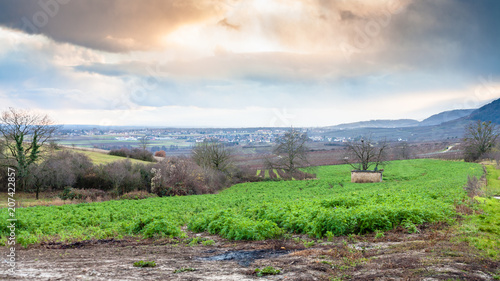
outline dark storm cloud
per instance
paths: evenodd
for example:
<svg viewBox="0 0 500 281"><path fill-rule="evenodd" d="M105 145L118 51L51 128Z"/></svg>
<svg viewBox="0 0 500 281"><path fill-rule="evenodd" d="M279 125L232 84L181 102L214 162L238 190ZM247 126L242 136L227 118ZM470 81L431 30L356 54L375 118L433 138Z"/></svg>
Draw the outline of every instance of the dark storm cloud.
<svg viewBox="0 0 500 281"><path fill-rule="evenodd" d="M489 0L479 1L453 0L439 1L422 0L412 2L403 14L394 18L392 23L388 27L388 32L385 38L387 46L380 54L383 59L392 64L403 63L414 67L432 71L463 72L476 75L483 73L493 73L500 74L500 27L500 1Z"/></svg>
<svg viewBox="0 0 500 281"><path fill-rule="evenodd" d="M144 0L138 1L118 0L4 0L0 4L0 24L12 28L20 29L29 33L44 34L58 41L67 42L95 49L116 52L135 50L145 50L157 47L161 40L161 36L169 33L181 25L200 22L217 15L227 8L223 1L213 0Z"/></svg>

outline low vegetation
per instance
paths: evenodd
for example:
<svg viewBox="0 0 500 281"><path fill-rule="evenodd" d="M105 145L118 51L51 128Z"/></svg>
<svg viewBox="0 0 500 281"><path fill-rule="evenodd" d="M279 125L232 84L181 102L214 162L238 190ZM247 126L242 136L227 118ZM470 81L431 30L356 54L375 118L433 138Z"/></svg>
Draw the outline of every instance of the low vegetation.
<svg viewBox="0 0 500 281"><path fill-rule="evenodd" d="M130 158L138 160L150 162L154 162L155 160L152 153L144 149L136 148L129 149L125 148L121 148L123 149L113 150L109 151L109 155L111 155L123 157Z"/></svg>
<svg viewBox="0 0 500 281"><path fill-rule="evenodd" d="M315 237L336 236L389 230L401 225L419 225L426 222L452 221L456 214L456 205L468 199L466 191L462 188L467 182L468 175L480 177L483 171L480 165L471 163L430 160L391 161L386 169L384 182L373 184L350 184L350 167L346 165L318 167L317 180L303 181L268 181L238 184L215 195L151 198L140 200L123 200L98 203L17 209L16 216L18 220L18 242L25 246L46 241L73 241L127 236L184 238L185 234L180 227L187 225L190 230L197 232L206 231L229 239L259 240L281 236L285 233L300 233ZM8 219L8 209L0 209L0 219ZM0 235L6 237L8 230L5 226L0 226Z"/></svg>
<svg viewBox="0 0 500 281"><path fill-rule="evenodd" d="M176 274L178 273L189 272L196 271L196 269L194 268L179 268L181 269L177 269L172 272Z"/></svg>
<svg viewBox="0 0 500 281"><path fill-rule="evenodd" d="M156 267L156 262L154 261L144 261L140 260L142 261L134 262L133 266L136 267Z"/></svg>
<svg viewBox="0 0 500 281"><path fill-rule="evenodd" d="M110 161L109 163L96 165L85 153L74 152L70 150L59 150L49 154L42 160L30 166L28 174L25 179L25 192L34 192L38 200L40 192L57 192L60 199L65 200L78 200L88 202L122 198L137 199L159 196L194 195L212 193L238 182L260 180L256 176L248 175L245 170L235 167L228 173L223 173L215 170L203 169L195 164L190 158L182 157L172 157L156 163L133 161L120 157L101 154L100 155L122 159L121 161ZM155 175L161 176L155 181L155 189L152 191L152 180ZM1 186L6 187L3 177L0 177Z"/></svg>
<svg viewBox="0 0 500 281"><path fill-rule="evenodd" d="M460 226L459 231L461 234L461 240L466 241L484 253L489 257L500 261L500 200L491 197L491 196L500 194L500 181L499 177L500 171L495 169L494 166L487 166L487 179L488 185L485 189L483 197L474 197L478 204L477 203L476 209Z"/></svg>
<svg viewBox="0 0 500 281"><path fill-rule="evenodd" d="M275 269L275 268L271 266L267 266L262 269L258 268L255 269L254 272L256 275L257 276L262 277L260 276L271 275L277 275L281 273L282 272L278 269Z"/></svg>

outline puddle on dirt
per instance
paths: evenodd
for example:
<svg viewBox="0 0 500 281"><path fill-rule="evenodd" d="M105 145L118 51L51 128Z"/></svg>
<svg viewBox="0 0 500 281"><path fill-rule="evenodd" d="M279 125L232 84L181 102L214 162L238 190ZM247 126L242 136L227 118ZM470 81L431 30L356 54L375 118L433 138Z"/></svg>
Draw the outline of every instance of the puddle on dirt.
<svg viewBox="0 0 500 281"><path fill-rule="evenodd" d="M292 251L286 250L264 250L244 251L228 251L222 254L206 257L201 257L196 259L207 261L226 261L231 260L236 261L239 265L247 267L255 260L260 259L269 258L273 258L290 253Z"/></svg>

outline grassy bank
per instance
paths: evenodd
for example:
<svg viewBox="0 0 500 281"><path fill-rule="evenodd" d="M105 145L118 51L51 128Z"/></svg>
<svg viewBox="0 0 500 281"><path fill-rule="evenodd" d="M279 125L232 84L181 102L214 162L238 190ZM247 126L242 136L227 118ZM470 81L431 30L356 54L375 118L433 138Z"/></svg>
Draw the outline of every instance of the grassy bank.
<svg viewBox="0 0 500 281"><path fill-rule="evenodd" d="M478 210L475 214L468 216L464 222L461 225L459 230L461 235L460 239L467 242L482 251L486 256L500 261L500 200L493 198L492 196L500 194L500 170L498 170L493 166L491 165L487 167L487 180L488 184L485 188L485 195L482 197L475 197L478 203Z"/></svg>

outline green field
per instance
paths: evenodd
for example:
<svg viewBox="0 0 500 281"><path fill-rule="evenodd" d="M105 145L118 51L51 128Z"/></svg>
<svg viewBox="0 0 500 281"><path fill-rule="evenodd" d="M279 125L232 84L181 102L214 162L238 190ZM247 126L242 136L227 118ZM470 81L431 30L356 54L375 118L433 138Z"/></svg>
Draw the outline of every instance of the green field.
<svg viewBox="0 0 500 281"><path fill-rule="evenodd" d="M113 162L128 159L123 157L111 155L103 153L90 151L76 150L74 150L75 152L84 154L88 156L92 161L95 165L112 163ZM129 158L129 160L133 163L137 163L148 164L152 162L150 162Z"/></svg>
<svg viewBox="0 0 500 281"><path fill-rule="evenodd" d="M215 195L206 195L128 200L46 207L36 207L17 209L18 228L17 241L24 245L32 244L48 240L69 241L127 236L152 237L160 236L181 237L185 235L181 230L181 226L187 225L190 230L197 232L207 231L229 239L239 239L258 240L281 236L285 233L304 233L316 238L328 235L345 235L388 230L400 225L410 225L438 221L450 221L455 215L455 205L467 196L463 188L469 175L481 176L482 168L479 164L433 160L392 161L385 167L384 182L372 184L350 184L350 167L344 165L319 167L317 171L318 180L294 181L275 181L238 184ZM7 225L3 223L0 227L0 233L4 243L8 232ZM8 218L8 209L0 209L0 219L4 221Z"/></svg>

